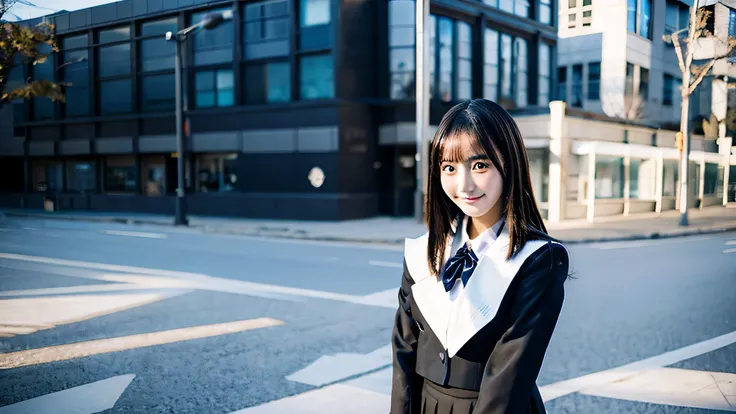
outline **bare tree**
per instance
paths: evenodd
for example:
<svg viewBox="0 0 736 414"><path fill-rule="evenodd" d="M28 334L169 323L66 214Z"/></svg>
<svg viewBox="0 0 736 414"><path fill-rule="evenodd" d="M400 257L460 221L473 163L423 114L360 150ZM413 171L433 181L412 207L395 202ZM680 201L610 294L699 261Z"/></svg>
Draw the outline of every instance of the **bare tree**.
<svg viewBox="0 0 736 414"><path fill-rule="evenodd" d="M641 121L645 119L646 115L646 102L641 95L637 94L626 94L624 97L624 112L623 110L624 119L631 121Z"/></svg>
<svg viewBox="0 0 736 414"><path fill-rule="evenodd" d="M688 170L690 145L689 116L689 98L711 69L717 60L727 57L736 46L736 39L728 37L724 38L717 37L706 28L711 12L698 6L700 1L696 0L690 8L689 27L663 36L664 42L673 43L682 75L681 96L682 101L680 127L681 144L678 143L680 149L679 176L680 183L678 201L681 214L680 225L687 226L688 222L687 210L688 204ZM713 50L719 51L704 59L700 59L707 62L701 64L694 64L695 56L704 40L712 42ZM683 38L679 38L682 33L688 34Z"/></svg>

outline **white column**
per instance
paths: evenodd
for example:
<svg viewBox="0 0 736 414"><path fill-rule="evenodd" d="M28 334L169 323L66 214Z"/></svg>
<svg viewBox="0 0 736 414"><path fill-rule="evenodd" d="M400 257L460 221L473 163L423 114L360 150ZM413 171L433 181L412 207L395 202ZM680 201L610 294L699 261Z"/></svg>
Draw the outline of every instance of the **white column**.
<svg viewBox="0 0 736 414"><path fill-rule="evenodd" d="M595 215L595 186L596 164L596 158L595 147L594 144L591 151L588 155L588 170L587 203L587 221L593 224Z"/></svg>
<svg viewBox="0 0 736 414"><path fill-rule="evenodd" d="M624 204L623 215L628 217L630 209L630 165L631 159L628 155L623 158L624 166Z"/></svg>
<svg viewBox="0 0 736 414"><path fill-rule="evenodd" d="M705 165L704 152L703 156L700 161L699 182L699 189L698 196L700 200L700 209L704 209L704 189L705 169Z"/></svg>
<svg viewBox="0 0 736 414"><path fill-rule="evenodd" d="M733 138L724 136L718 140L719 152L724 158L721 164L724 166L723 189L723 204L725 207L728 203L728 184L730 177L730 165L731 153Z"/></svg>
<svg viewBox="0 0 736 414"><path fill-rule="evenodd" d="M550 111L550 120L549 171L548 176L549 180L548 191L548 222L560 222L566 218L567 189L567 167L570 157L570 141L567 135L567 122L565 116L566 103L562 101L554 101L549 103Z"/></svg>
<svg viewBox="0 0 736 414"><path fill-rule="evenodd" d="M655 213L662 213L663 193L663 157L660 151L656 161L656 167L655 180L656 178L655 187L655 194L656 200Z"/></svg>

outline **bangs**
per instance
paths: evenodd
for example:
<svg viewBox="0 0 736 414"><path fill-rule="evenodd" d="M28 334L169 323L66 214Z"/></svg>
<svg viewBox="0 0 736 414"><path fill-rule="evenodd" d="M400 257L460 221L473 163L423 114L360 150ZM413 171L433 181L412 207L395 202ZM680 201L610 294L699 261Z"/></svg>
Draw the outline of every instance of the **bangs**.
<svg viewBox="0 0 736 414"><path fill-rule="evenodd" d="M493 148L486 148L486 145L492 145L489 139L482 139L479 134L475 131L464 129L460 130L451 131L443 138L439 141L440 162L461 162L466 160L473 156L482 155L495 162L497 161L491 152L488 151Z"/></svg>

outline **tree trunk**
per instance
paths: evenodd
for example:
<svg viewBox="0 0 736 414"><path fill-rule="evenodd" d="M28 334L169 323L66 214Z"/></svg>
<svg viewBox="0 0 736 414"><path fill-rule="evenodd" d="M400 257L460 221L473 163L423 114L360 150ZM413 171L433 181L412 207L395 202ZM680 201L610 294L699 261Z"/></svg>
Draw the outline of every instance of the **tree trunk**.
<svg viewBox="0 0 736 414"><path fill-rule="evenodd" d="M682 151L680 151L680 158L679 179L680 183L679 190L679 209L681 213L680 225L684 226L688 226L688 194L689 196L688 185L689 151L690 144L689 123L689 98L688 87L690 84L690 79L691 75L689 66L686 66L686 70L683 74L682 88L681 93L682 100L681 109L681 124L680 129L683 138L682 147Z"/></svg>

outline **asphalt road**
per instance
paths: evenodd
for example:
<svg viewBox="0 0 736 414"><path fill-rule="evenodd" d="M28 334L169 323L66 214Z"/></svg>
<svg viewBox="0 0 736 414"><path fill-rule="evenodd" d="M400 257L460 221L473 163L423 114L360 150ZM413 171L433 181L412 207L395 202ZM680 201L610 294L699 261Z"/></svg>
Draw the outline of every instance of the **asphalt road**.
<svg viewBox="0 0 736 414"><path fill-rule="evenodd" d="M263 239L213 234L170 228L37 220L7 220L0 223L0 414L33 412L66 413L289 413L310 407L318 412L384 413L388 397L390 355L388 350L402 261L402 249L382 246ZM662 240L570 246L575 280L567 281L565 305L538 381L551 413L703 413L736 411L736 233ZM610 370L623 366L628 374Z"/></svg>

